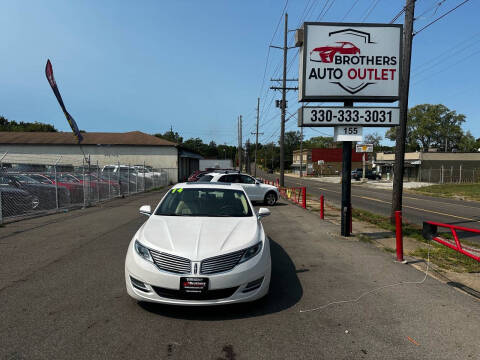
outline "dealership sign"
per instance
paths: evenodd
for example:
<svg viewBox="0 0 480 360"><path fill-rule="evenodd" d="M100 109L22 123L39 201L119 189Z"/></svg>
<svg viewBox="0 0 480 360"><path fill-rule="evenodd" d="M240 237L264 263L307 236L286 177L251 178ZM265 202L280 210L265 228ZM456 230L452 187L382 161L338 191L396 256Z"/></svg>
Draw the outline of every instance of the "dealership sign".
<svg viewBox="0 0 480 360"><path fill-rule="evenodd" d="M347 101L390 102L397 101L399 97L401 50L402 25L392 24L359 24L337 23L313 23L305 22L303 29L303 43L300 49L299 74L299 101Z"/></svg>

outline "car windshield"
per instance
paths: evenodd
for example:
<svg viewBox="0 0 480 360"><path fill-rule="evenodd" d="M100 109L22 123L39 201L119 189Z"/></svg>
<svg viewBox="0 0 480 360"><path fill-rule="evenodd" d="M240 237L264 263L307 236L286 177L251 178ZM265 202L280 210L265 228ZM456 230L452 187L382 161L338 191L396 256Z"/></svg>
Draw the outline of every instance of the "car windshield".
<svg viewBox="0 0 480 360"><path fill-rule="evenodd" d="M40 175L34 174L30 174L29 177L36 180L41 183L46 184L51 184L51 182L46 178Z"/></svg>
<svg viewBox="0 0 480 360"><path fill-rule="evenodd" d="M13 175L14 178L21 183L39 183L38 181L28 176L24 175L17 174L19 175Z"/></svg>
<svg viewBox="0 0 480 360"><path fill-rule="evenodd" d="M190 189L180 188L173 188L166 196L154 215L169 216L195 216L218 217L245 217L252 216L252 211L245 196L244 192L237 190L209 188L194 188Z"/></svg>

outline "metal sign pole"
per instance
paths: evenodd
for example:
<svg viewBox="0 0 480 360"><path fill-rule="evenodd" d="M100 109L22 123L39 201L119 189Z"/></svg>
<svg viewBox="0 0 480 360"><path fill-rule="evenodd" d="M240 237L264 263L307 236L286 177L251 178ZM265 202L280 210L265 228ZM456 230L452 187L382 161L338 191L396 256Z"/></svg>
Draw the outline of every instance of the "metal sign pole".
<svg viewBox="0 0 480 360"><path fill-rule="evenodd" d="M350 236L351 203L351 171L352 149L352 141L343 141L342 160L342 189L341 212L341 236ZM346 101L344 104L345 107L353 107L353 101Z"/></svg>
<svg viewBox="0 0 480 360"><path fill-rule="evenodd" d="M362 180L366 180L365 179L366 172L365 174L366 167L366 165L365 158L366 160L366 155L364 152L362 155L362 168L363 166L362 173Z"/></svg>

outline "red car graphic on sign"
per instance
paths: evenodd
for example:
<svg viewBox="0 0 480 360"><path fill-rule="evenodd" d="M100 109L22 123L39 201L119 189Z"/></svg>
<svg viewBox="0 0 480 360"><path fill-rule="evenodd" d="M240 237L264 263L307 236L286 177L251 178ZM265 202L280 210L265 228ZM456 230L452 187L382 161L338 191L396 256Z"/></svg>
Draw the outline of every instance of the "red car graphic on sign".
<svg viewBox="0 0 480 360"><path fill-rule="evenodd" d="M327 46L315 48L310 52L310 60L318 62L330 63L333 61L334 57L337 53L342 54L360 54L360 49L353 44L349 42L336 42L340 46Z"/></svg>

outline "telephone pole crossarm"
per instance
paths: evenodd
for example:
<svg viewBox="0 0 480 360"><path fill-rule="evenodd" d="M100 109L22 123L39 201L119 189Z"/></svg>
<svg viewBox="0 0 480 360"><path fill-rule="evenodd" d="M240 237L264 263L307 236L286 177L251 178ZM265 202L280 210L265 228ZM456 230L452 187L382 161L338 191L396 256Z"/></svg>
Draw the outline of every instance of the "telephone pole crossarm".
<svg viewBox="0 0 480 360"><path fill-rule="evenodd" d="M270 89L275 90L283 90L281 91L286 90L284 91L292 90L297 91L298 89L298 87L276 87L272 86L271 88L270 86Z"/></svg>

